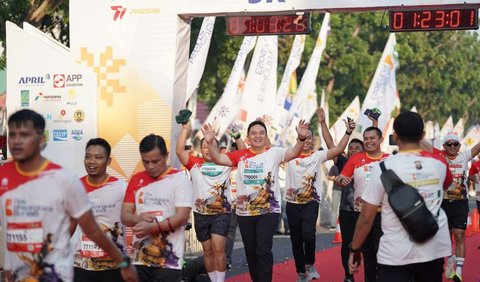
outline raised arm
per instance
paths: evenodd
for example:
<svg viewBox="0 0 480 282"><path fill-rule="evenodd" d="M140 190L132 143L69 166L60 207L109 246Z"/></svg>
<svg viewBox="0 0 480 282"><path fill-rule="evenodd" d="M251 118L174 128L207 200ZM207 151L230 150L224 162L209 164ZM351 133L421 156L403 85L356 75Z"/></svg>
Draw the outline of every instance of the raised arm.
<svg viewBox="0 0 480 282"><path fill-rule="evenodd" d="M296 143L294 147L293 148L286 151L284 159L284 162L287 162L297 157L301 154L305 140L306 140L309 129L309 123L302 119L296 128L298 138Z"/></svg>
<svg viewBox="0 0 480 282"><path fill-rule="evenodd" d="M209 153L211 157L213 162L216 164L226 166L231 166L233 165L231 161L226 154L220 153L219 152L216 147L214 143L215 141L215 133L210 124L206 123L202 128L202 131L204 135L205 141L207 142L208 146Z"/></svg>
<svg viewBox="0 0 480 282"><path fill-rule="evenodd" d="M182 129L178 138L176 146L176 152L177 156L182 164L186 166L189 160L189 155L190 155L189 151L185 150L185 144L189 134L190 130L190 125L191 125L190 121L187 123L182 125Z"/></svg>
<svg viewBox="0 0 480 282"><path fill-rule="evenodd" d="M245 143L241 137L241 135L239 131L232 129L228 128L226 132L234 140L238 150L242 150L247 148Z"/></svg>
<svg viewBox="0 0 480 282"><path fill-rule="evenodd" d="M329 131L328 126L326 123L325 117L325 113L323 109L324 108L318 108L316 112L317 113L318 121L318 122L320 126L322 135L324 140L326 144L328 149L334 148L336 146L335 145L334 141Z"/></svg>
<svg viewBox="0 0 480 282"><path fill-rule="evenodd" d="M331 159L336 157L342 153L345 149L348 143L350 136L355 128L356 126L355 122L354 121L350 119L348 123L344 120L347 129L344 135L338 145L338 146L332 148L327 151L327 159Z"/></svg>

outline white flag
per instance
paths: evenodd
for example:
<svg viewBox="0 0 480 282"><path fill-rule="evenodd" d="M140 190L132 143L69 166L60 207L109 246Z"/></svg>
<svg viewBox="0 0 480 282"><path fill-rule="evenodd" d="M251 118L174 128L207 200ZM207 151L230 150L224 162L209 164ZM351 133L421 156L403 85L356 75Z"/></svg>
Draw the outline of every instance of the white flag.
<svg viewBox="0 0 480 282"><path fill-rule="evenodd" d="M316 80L322 55L325 48L330 27L329 25L330 13L326 13L312 54L302 78L295 97L288 113L286 120L280 120L279 134L274 137L274 143L280 146L287 136L294 135L296 125L300 119L305 119L309 121L316 110L312 108L317 106L316 93Z"/></svg>
<svg viewBox="0 0 480 282"><path fill-rule="evenodd" d="M387 123L392 116L392 112L398 102L398 96L396 82L396 69L398 66L398 55L395 49L396 43L395 34L391 33L381 58L362 106L361 114L357 123L357 131L362 132L372 124L371 120L364 114L365 110L375 108L379 109L382 113L378 121L378 125L379 129L385 132L387 128Z"/></svg>
<svg viewBox="0 0 480 282"><path fill-rule="evenodd" d="M202 24L195 46L190 55L189 61L188 72L187 87L185 99L185 105L187 102L193 94L199 83L203 74L207 57L215 22L215 17L205 17Z"/></svg>
<svg viewBox="0 0 480 282"><path fill-rule="evenodd" d="M283 76L277 91L275 103L275 110L273 116L272 125L269 132L270 137L273 138L277 132L279 125L281 119L286 119L289 110L294 98L292 93L290 93L289 88L293 74L299 65L300 63L302 54L304 50L305 42L305 35L296 35L290 53L289 58L287 62Z"/></svg>
<svg viewBox="0 0 480 282"><path fill-rule="evenodd" d="M462 146L461 149L464 150L470 149L477 144L480 143L480 125L477 124L470 129L465 137L461 142Z"/></svg>
<svg viewBox="0 0 480 282"><path fill-rule="evenodd" d="M266 123L270 125L275 104L275 98L277 87L277 77L278 36L263 36L258 39L249 69L245 83L245 87L241 98L240 107L240 122L245 125L253 121L257 118L265 115L267 118Z"/></svg>
<svg viewBox="0 0 480 282"><path fill-rule="evenodd" d="M435 132L435 138L433 143L435 148L442 149L442 146L445 136L453 131L454 126L452 116L449 116L449 117L440 130L438 131L438 122L436 122L436 126L435 129L437 132Z"/></svg>
<svg viewBox="0 0 480 282"><path fill-rule="evenodd" d="M247 55L252 51L256 41L257 37L245 37L238 53L229 78L227 82L222 95L213 108L204 123L210 123L217 132L217 138L220 138L237 115L239 111L239 105L244 83L241 79Z"/></svg>
<svg viewBox="0 0 480 282"><path fill-rule="evenodd" d="M360 114L360 101L358 96L357 95L354 99L337 120L330 129L330 131L335 142L335 144L339 144L339 143L347 129L343 120L347 120L347 116L354 120L357 120Z"/></svg>
<svg viewBox="0 0 480 282"><path fill-rule="evenodd" d="M462 138L464 133L464 123L463 118L460 118L456 124L453 129L453 133L457 135L460 138Z"/></svg>

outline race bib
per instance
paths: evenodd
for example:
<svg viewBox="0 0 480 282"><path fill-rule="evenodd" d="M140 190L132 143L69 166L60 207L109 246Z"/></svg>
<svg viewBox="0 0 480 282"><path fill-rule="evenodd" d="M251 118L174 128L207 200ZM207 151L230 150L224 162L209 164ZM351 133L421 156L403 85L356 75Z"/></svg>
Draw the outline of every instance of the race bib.
<svg viewBox="0 0 480 282"><path fill-rule="evenodd" d="M43 243L43 235L42 222L38 221L39 222L15 223L7 223L6 237L7 249L12 252L20 252L39 253L42 249Z"/></svg>
<svg viewBox="0 0 480 282"><path fill-rule="evenodd" d="M244 184L247 185L261 185L263 184L265 180L263 176L263 168L259 168L257 169L244 169Z"/></svg>
<svg viewBox="0 0 480 282"><path fill-rule="evenodd" d="M82 235L81 246L80 251L82 256L88 258L103 258L108 256L108 253L106 252L102 249L94 242L89 239L87 235Z"/></svg>

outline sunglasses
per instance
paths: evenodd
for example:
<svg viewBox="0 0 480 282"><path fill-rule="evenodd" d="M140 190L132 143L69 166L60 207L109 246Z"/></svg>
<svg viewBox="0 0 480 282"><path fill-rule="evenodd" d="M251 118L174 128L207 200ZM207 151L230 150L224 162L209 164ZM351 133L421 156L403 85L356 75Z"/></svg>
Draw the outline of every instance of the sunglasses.
<svg viewBox="0 0 480 282"><path fill-rule="evenodd" d="M454 143L450 142L448 142L444 144L448 147L452 147L452 146L456 147L460 145L459 142L452 142Z"/></svg>

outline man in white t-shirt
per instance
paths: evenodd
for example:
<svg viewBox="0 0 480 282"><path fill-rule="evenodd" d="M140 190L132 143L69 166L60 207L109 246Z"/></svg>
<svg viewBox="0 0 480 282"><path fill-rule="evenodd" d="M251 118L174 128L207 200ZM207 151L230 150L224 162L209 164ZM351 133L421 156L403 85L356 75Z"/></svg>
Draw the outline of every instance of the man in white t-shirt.
<svg viewBox="0 0 480 282"><path fill-rule="evenodd" d="M177 141L176 148L176 153L180 161L185 168L189 170L193 185L194 207L193 213L194 217L194 226L197 239L201 242L204 256L204 264L211 282L223 282L225 278L227 263L225 249L230 223L231 212L230 181L231 167L217 165L213 163L208 151L208 146L203 138L200 142L202 157L196 157L185 149L185 144L189 134L190 128L190 122L182 125L182 130ZM235 141L243 148L245 147L239 135Z"/></svg>
<svg viewBox="0 0 480 282"><path fill-rule="evenodd" d="M188 220L193 202L193 191L191 182L186 174L167 165L168 155L165 142L161 136L150 134L142 139L139 146L142 163L145 170L132 176L129 182L125 196L121 215L122 223L128 227L132 227L134 233L133 244L133 263L136 267L141 281L180 282L185 240L184 227Z"/></svg>
<svg viewBox="0 0 480 282"><path fill-rule="evenodd" d="M86 190L96 220L102 230L123 253L127 255L124 237L124 229L120 222L121 209L126 189L126 182L108 174L107 167L111 161L111 147L107 141L101 138L95 138L89 140L86 145L84 163L87 174L80 179ZM73 237L76 241L76 250L74 264L75 268L74 277L74 282L81 282L85 281L94 282L119 282L123 281L118 268L108 255L84 234L81 228L77 228L76 232ZM73 228L77 225L72 224Z"/></svg>
<svg viewBox="0 0 480 282"><path fill-rule="evenodd" d="M247 138L251 146L250 148L225 154L221 154L217 151L214 139L215 133L211 126L207 124L202 128L213 161L218 165L231 166L237 166L237 188L236 211L251 278L254 282L272 281L273 255L271 250L273 243L273 236L277 228L281 205L280 187L278 181L278 175L280 163L289 161L300 155L308 132L308 122L301 120L297 128L298 140L294 147L288 150L278 147L270 147L266 145L268 141L266 125L260 119L250 123L247 130Z"/></svg>
<svg viewBox="0 0 480 282"><path fill-rule="evenodd" d="M462 270L465 260L466 251L465 236L465 232L467 224L469 208L468 201L468 187L467 183L468 177L468 164L472 158L479 154L480 150L480 142L470 149L460 152L461 145L459 137L455 134L451 133L444 138L443 151L434 150L443 154L448 163L450 170L453 176L453 183L445 192L444 199L442 203L442 208L447 214L449 228L453 234L455 239L455 253L448 257L446 271L445 270L446 277L455 281L462 281Z"/></svg>
<svg viewBox="0 0 480 282"><path fill-rule="evenodd" d="M379 207L382 206L381 225L383 231L377 255L378 265L378 273L377 282L409 282L412 277L417 281L442 282L444 257L451 254L451 243L449 237L447 218L441 206L444 191L452 181L452 177L445 159L438 155L421 150L420 142L424 135L424 126L422 118L417 113L406 111L397 116L393 125L394 132L393 137L399 148L399 153L384 160L386 169L391 169L399 176L402 181L415 187L423 197L428 208L437 217L439 228L438 232L430 239L423 243L417 243L411 240L409 235L392 209L380 177L382 173L379 164L375 164L367 188L361 196L364 204L356 225L354 236L351 244L350 251L349 265L351 273L357 272L361 262L360 249L370 231Z"/></svg>
<svg viewBox="0 0 480 282"><path fill-rule="evenodd" d="M318 214L319 204L321 201L319 192L321 188L318 172L322 163L336 157L343 152L355 127L355 123L351 120L350 123L345 122L347 129L338 146L332 148L328 150L313 151L313 133L309 130L307 134L307 138L302 149L301 155L287 163L286 186L286 210L288 221L290 228L290 236L292 244L292 251L294 256L296 269L298 275L297 282L304 282L320 278L320 276L314 267L315 259L315 242L316 222Z"/></svg>
<svg viewBox="0 0 480 282"><path fill-rule="evenodd" d="M60 166L51 162L40 154L46 143L44 132L45 126L45 121L41 115L31 110L21 110L11 115L8 121L8 143L13 161L4 165L0 169L0 183L1 220L5 236L4 248L5 252L4 278L8 281L73 281L73 261L74 253L70 241L70 218L76 219L85 234L97 245L108 254L115 263L125 281L137 281L135 270L130 261L101 230L96 222L83 185L75 176Z"/></svg>

